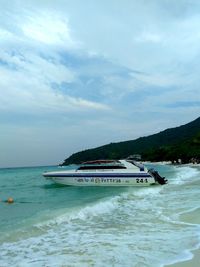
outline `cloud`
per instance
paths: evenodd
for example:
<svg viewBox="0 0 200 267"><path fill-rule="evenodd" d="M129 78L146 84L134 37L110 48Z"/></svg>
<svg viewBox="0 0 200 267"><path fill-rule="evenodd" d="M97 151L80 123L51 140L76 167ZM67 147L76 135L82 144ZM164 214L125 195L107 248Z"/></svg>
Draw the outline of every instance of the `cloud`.
<svg viewBox="0 0 200 267"><path fill-rule="evenodd" d="M27 38L35 40L36 42L40 42L46 45L55 45L66 49L70 49L75 48L78 44L71 36L71 32L68 23L67 19L59 16L53 12L39 12L36 14L30 14L23 23L21 28L23 33Z"/></svg>
<svg viewBox="0 0 200 267"><path fill-rule="evenodd" d="M69 96L51 88L51 83L55 82L59 84L64 81L68 83L72 83L72 76L70 72L61 65L53 65L49 62L38 60L38 61L34 58L33 62L30 58L30 63L23 63L22 65L18 64L16 70L10 69L5 69L5 67L0 67L0 90L1 94L0 107L1 110L14 111L12 112L22 111L34 113L43 112L49 113L56 112L68 112L81 110L83 111L88 109L101 110L105 110L109 109L106 105L92 101L85 100L84 98L79 97L77 98ZM12 61L16 63L16 60ZM60 70L60 72L56 71Z"/></svg>
<svg viewBox="0 0 200 267"><path fill-rule="evenodd" d="M10 41L13 36L12 33L11 33L8 31L4 29L1 29L0 27L0 39L3 40L9 40L10 38Z"/></svg>
<svg viewBox="0 0 200 267"><path fill-rule="evenodd" d="M160 43L162 40L162 36L156 33L147 32L143 32L143 34L142 32L140 36L139 34L134 40L135 41L141 43L139 42L143 43L144 41L144 43L148 42L153 43Z"/></svg>
<svg viewBox="0 0 200 267"><path fill-rule="evenodd" d="M171 103L166 106L169 108L173 108L171 107L176 108L187 108L200 107L200 101L178 101L180 102Z"/></svg>
<svg viewBox="0 0 200 267"><path fill-rule="evenodd" d="M132 76L136 78L142 83L143 83L143 86L148 86L152 88L152 86L161 87L165 88L164 89L170 86L176 86L182 83L183 79L183 77L179 75L172 73L174 72L170 72L168 73L163 74L155 73L132 73Z"/></svg>
<svg viewBox="0 0 200 267"><path fill-rule="evenodd" d="M63 84L70 84L73 91L73 84L77 83L78 75L75 69L67 66L71 63L63 64L62 59L59 53L62 51L67 55L67 50L73 51L77 44L71 37L69 28L67 24L67 20L48 12L44 13L38 12L31 17L32 13L28 12L28 17L24 15L23 20L18 22L17 28L22 30L17 32L4 30L0 30L0 34L5 42L12 43L12 37L15 36L13 46L7 47L3 44L0 56L0 89L1 95L0 104L0 109L6 112L14 111L15 113L24 111L33 114L37 114L41 112L50 113L54 112L63 113L92 110L110 110L110 107L105 104L91 100L85 99L83 95L76 96L71 96L58 89Z"/></svg>

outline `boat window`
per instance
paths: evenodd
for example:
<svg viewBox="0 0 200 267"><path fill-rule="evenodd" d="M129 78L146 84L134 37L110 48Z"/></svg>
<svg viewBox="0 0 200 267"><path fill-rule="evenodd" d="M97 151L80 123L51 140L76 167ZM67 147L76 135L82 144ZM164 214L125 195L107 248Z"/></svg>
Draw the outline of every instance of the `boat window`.
<svg viewBox="0 0 200 267"><path fill-rule="evenodd" d="M82 166L77 169L80 170L90 170L94 169L92 170L97 169L126 169L126 167L122 165L114 165L116 166L112 165L92 165L88 166Z"/></svg>

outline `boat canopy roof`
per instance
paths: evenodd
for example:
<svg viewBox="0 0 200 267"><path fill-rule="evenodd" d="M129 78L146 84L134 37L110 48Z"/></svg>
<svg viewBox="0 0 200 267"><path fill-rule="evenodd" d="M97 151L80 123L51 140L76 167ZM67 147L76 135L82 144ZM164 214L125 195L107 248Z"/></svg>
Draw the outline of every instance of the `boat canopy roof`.
<svg viewBox="0 0 200 267"><path fill-rule="evenodd" d="M127 159L125 160L96 160L83 162L79 168L76 170L86 170L105 169L120 169L135 168L133 167L140 169L140 171L144 171L144 165L139 163L132 160L127 160Z"/></svg>

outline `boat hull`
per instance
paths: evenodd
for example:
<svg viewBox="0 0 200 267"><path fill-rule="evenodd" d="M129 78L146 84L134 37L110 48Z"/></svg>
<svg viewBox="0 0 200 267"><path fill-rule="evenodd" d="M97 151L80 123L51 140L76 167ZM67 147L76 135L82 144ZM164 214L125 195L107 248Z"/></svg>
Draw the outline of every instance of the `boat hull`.
<svg viewBox="0 0 200 267"><path fill-rule="evenodd" d="M136 175L132 176L128 175L110 176L111 175L103 176L99 175L99 176L95 175L95 176L86 175L82 176L60 176L62 175L56 176L50 176L46 175L46 178L51 180L56 183L65 185L74 186L116 186L144 186L148 186L156 184L155 180L152 176L148 175Z"/></svg>
<svg viewBox="0 0 200 267"><path fill-rule="evenodd" d="M117 160L113 161L103 160L98 160L94 161L86 162L76 169L70 170L57 171L49 172L44 173L43 176L51 180L56 183L64 185L75 186L106 186L110 187L133 186L148 186L158 184L162 185L167 183L167 180L159 175L158 172L153 169L148 170L145 166L136 162L129 160Z"/></svg>

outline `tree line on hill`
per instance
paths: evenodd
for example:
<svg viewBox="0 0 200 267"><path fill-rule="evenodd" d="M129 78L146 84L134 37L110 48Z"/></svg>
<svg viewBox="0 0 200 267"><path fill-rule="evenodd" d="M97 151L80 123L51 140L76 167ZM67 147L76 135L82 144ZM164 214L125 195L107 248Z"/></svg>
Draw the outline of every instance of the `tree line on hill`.
<svg viewBox="0 0 200 267"><path fill-rule="evenodd" d="M140 154L143 161L170 161L174 162L180 159L182 163L189 163L192 159L199 162L200 156L200 117L195 120L187 124L178 127L167 129L159 133L155 134L145 137L141 137L135 140L133 140L109 144L95 148L82 151L73 154L68 158L64 161L62 165L79 164L85 161L101 159L119 159L126 158L133 154Z"/></svg>

